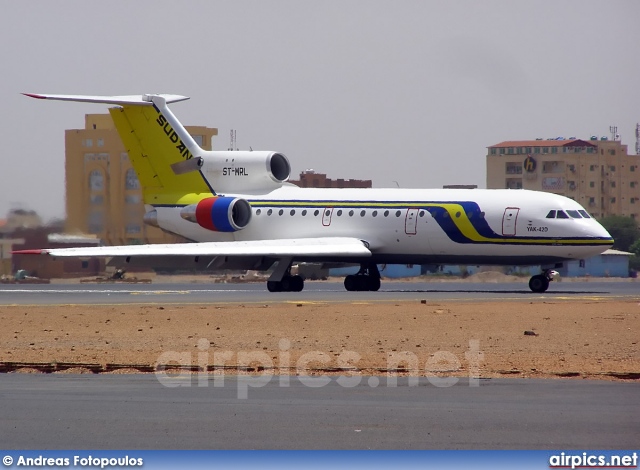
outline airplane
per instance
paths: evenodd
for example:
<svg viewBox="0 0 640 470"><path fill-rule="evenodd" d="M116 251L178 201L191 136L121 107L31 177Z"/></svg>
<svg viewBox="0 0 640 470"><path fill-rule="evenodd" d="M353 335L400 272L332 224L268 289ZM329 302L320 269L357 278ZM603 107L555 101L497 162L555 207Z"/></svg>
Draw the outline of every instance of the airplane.
<svg viewBox="0 0 640 470"><path fill-rule="evenodd" d="M267 282L269 292L298 292L304 289L304 278L291 273L292 262L340 263L359 265L358 273L345 276L344 286L347 291L378 291L381 285L378 264L535 265L541 265L541 273L530 277L529 288L535 293L545 292L562 262L599 255L614 243L610 234L576 201L562 196L538 191L502 189L373 189L300 188L288 182L291 166L286 156L276 151L205 151L197 144L169 108L168 104L189 99L181 95L149 94L126 96L92 96L24 93L31 98L115 105L109 110L141 185L146 211L143 222L192 241L187 243L21 250L19 254L43 254L55 257L112 257L111 264L122 266L152 266L167 265L188 269L232 269L273 270Z"/></svg>

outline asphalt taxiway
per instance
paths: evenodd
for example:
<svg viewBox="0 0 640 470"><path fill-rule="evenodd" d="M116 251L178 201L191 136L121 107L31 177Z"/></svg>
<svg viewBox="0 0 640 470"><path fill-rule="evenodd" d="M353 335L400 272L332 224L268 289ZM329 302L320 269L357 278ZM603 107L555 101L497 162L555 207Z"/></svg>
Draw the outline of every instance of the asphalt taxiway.
<svg viewBox="0 0 640 470"><path fill-rule="evenodd" d="M264 283L220 284L163 283L145 284L96 284L0 285L0 305L123 304L160 303L164 304L233 303L304 301L346 302L365 301L456 300L462 301L485 300L511 300L560 299L572 300L633 299L640 298L640 282L563 282L553 283L545 294L531 293L525 280L521 283L491 283L445 282L432 283L416 282L384 282L379 292L346 292L341 282L307 282L304 291L299 293L269 293Z"/></svg>
<svg viewBox="0 0 640 470"><path fill-rule="evenodd" d="M0 432L4 449L395 449L560 449L591 448L603 449L636 448L640 438L639 404L640 384L581 380L482 379L477 387L464 378L451 387L437 387L421 377L419 386L408 386L406 379L398 379L398 387L389 387L384 377L362 377L358 386L342 387L334 376L322 387L311 387L290 376L285 387L276 376L258 388L253 377L226 377L224 387L214 387L210 377L200 382L197 377L159 379L154 375L37 375L3 374L0 378ZM246 399L238 398L243 390L247 392Z"/></svg>

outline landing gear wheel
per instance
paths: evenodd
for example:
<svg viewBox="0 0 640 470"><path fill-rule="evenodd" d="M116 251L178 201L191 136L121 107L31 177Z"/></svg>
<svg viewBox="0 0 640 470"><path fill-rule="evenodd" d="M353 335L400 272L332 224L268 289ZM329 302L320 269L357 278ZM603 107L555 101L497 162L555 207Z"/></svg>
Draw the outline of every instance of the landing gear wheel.
<svg viewBox="0 0 640 470"><path fill-rule="evenodd" d="M548 289L549 285L549 279L543 274L532 276L529 282L529 287L533 292L538 293L543 293Z"/></svg>
<svg viewBox="0 0 640 470"><path fill-rule="evenodd" d="M379 276L359 273L355 275L349 275L345 277L344 284L346 291L378 291L381 285L381 282Z"/></svg>
<svg viewBox="0 0 640 470"><path fill-rule="evenodd" d="M368 282L368 290L371 291L378 291L381 285L381 282L379 278L369 277Z"/></svg>
<svg viewBox="0 0 640 470"><path fill-rule="evenodd" d="M267 288L269 292L281 292L282 288L281 287L281 283L277 281L267 281Z"/></svg>
<svg viewBox="0 0 640 470"><path fill-rule="evenodd" d="M304 286L304 280L300 275L296 275L291 277L291 291L297 292L301 292L303 290Z"/></svg>
<svg viewBox="0 0 640 470"><path fill-rule="evenodd" d="M344 286L347 291L356 291L357 289L357 280L355 275L347 275L345 278L344 282Z"/></svg>

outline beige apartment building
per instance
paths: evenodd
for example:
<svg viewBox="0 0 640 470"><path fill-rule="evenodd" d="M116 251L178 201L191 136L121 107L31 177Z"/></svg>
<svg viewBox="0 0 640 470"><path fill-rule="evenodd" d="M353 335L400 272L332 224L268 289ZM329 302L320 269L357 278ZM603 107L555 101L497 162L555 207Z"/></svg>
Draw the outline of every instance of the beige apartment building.
<svg viewBox="0 0 640 470"><path fill-rule="evenodd" d="M142 223L145 211L138 179L109 114L87 114L85 118L85 129L65 130L65 158L67 231L94 234L110 245L172 242L178 238L165 233L159 229ZM185 126L188 131L203 149L212 150L212 137L218 134L217 129L200 126Z"/></svg>
<svg viewBox="0 0 640 470"><path fill-rule="evenodd" d="M578 202L597 218L611 215L629 216L640 220L640 155L628 155L627 146L618 141L592 138L588 140L575 139L559 140L507 141L488 147L487 162L487 188L527 189L550 192L568 197Z"/></svg>

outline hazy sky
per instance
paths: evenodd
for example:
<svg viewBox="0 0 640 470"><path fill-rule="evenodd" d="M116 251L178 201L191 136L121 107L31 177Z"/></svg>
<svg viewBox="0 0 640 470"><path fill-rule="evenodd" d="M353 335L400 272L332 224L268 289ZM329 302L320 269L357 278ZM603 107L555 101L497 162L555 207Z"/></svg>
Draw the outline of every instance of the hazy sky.
<svg viewBox="0 0 640 470"><path fill-rule="evenodd" d="M106 112L106 105L47 102L22 97L19 92L100 94L172 93L190 96L191 100L173 105L173 111L183 123L220 128L213 148L227 149L230 129L237 129L238 147L281 151L290 158L294 175L309 167L334 177L372 179L375 186L440 187L444 184L477 184L484 188L486 147L504 140L597 135L609 135L609 125L617 125L622 140L633 153L635 124L640 120L640 1L525 1L257 1L20 1L3 1L0 19L0 60L2 75L0 218L13 206L35 209L46 218L64 215L64 130L84 127L84 114Z"/></svg>

